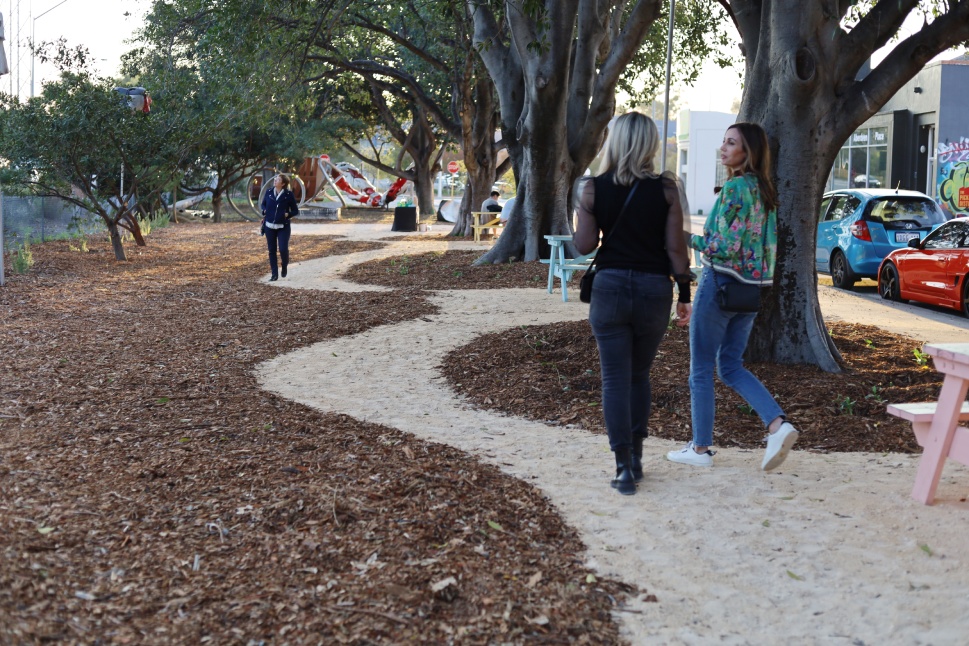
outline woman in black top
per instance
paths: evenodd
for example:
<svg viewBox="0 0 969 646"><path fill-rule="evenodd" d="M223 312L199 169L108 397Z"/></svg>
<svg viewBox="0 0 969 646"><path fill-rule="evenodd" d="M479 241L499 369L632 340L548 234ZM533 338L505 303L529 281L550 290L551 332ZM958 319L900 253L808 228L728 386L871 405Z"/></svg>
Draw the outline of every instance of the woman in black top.
<svg viewBox="0 0 969 646"><path fill-rule="evenodd" d="M291 231L290 219L299 214L298 204L292 191L288 189L289 179L285 176L280 174L275 177L274 188L266 191L261 207L263 217L262 230L266 237L267 241L271 274L270 281L278 280L277 257L277 245L281 262L282 277L286 278L289 259L289 242Z"/></svg>
<svg viewBox="0 0 969 646"><path fill-rule="evenodd" d="M604 173L581 183L577 200L578 225L573 240L579 253L590 253L599 243L600 230L604 241L595 261L598 271L593 286L589 318L599 348L602 383L602 407L610 444L616 460L616 475L611 485L624 495L635 494L637 482L642 479L642 446L647 433L651 406L649 370L670 320L673 294L671 275L677 284L679 296L676 308L676 323L684 327L691 317L689 256L683 233L683 214L677 182L671 174L656 175L653 161L660 144L654 121L634 111L616 118L605 146ZM624 212L622 208L634 187L635 191Z"/></svg>

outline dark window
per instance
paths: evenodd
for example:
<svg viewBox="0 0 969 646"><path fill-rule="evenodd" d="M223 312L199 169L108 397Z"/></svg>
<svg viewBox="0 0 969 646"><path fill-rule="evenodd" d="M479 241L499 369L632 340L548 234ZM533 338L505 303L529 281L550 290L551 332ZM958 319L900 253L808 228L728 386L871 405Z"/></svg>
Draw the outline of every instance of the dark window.
<svg viewBox="0 0 969 646"><path fill-rule="evenodd" d="M861 203L860 199L852 195L837 195L832 198L832 203L824 221L838 221L853 215Z"/></svg>
<svg viewBox="0 0 969 646"><path fill-rule="evenodd" d="M886 229L927 228L947 221L945 215L934 201L916 197L887 197L870 200L868 207L866 219L884 224Z"/></svg>
<svg viewBox="0 0 969 646"><path fill-rule="evenodd" d="M951 222L940 227L929 235L926 239L923 245L923 249L956 249L965 246L964 242L966 234L965 225L963 222Z"/></svg>

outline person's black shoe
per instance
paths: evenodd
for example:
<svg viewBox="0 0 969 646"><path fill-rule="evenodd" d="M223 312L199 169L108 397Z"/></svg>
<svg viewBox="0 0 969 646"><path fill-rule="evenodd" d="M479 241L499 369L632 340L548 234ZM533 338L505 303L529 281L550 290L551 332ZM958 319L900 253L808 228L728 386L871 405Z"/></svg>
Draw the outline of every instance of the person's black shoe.
<svg viewBox="0 0 969 646"><path fill-rule="evenodd" d="M631 467L632 457L630 447L626 447L615 450L616 468L616 476L611 482L611 486L617 490L620 494L627 495L632 495L636 493L636 486Z"/></svg>
<svg viewBox="0 0 969 646"><path fill-rule="evenodd" d="M274 275L273 274L269 280L270 282L279 280L278 279L278 276Z"/></svg>
<svg viewBox="0 0 969 646"><path fill-rule="evenodd" d="M639 482L644 479L642 461L644 438L634 436L631 454L631 469L635 482Z"/></svg>
<svg viewBox="0 0 969 646"><path fill-rule="evenodd" d="M283 266L281 270L281 277L285 278L286 276L287 278L287 267Z"/></svg>

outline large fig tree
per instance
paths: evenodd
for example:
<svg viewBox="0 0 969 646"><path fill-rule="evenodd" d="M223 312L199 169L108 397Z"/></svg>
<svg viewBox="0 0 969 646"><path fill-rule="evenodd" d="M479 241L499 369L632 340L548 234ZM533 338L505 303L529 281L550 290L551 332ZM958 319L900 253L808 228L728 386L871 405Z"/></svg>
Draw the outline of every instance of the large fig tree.
<svg viewBox="0 0 969 646"><path fill-rule="evenodd" d="M929 16L916 32L898 41L891 53L866 75L860 73L875 51L897 38L906 18L927 8L918 0L880 0L873 2L838 0L804 2L797 0L721 0L740 33L746 64L744 92L739 119L763 124L771 138L781 205L778 214L779 254L774 289L752 335L750 350L753 358L780 363L807 363L829 371L839 371L840 357L828 335L819 309L815 265L816 229L821 197L836 155L848 137L936 55L969 39L969 0L931 3L934 16Z"/></svg>

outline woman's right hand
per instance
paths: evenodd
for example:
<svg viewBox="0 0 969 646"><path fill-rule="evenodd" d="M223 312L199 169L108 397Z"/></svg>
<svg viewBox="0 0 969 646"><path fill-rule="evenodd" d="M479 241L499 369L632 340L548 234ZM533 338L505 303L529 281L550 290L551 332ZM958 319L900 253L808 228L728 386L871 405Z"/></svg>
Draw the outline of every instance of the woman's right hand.
<svg viewBox="0 0 969 646"><path fill-rule="evenodd" d="M676 302L676 317L675 321L677 326L682 327L688 325L692 314L692 304L688 303Z"/></svg>

